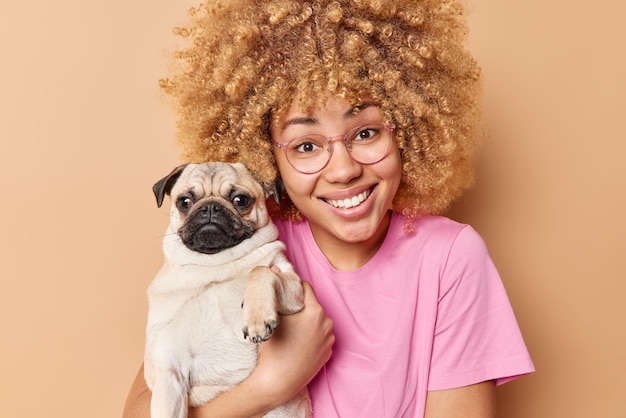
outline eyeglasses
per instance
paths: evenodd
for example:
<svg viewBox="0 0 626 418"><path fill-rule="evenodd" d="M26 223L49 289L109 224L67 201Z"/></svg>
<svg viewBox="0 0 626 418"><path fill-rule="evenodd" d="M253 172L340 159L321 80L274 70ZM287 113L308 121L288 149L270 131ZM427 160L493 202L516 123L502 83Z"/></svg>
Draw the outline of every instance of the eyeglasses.
<svg viewBox="0 0 626 418"><path fill-rule="evenodd" d="M343 141L352 159L361 164L369 165L377 163L386 157L389 153L393 130L397 128L395 124L388 125L374 124L356 127L344 135L332 137L325 137L321 135L311 134L295 138L284 144L273 141L275 145L284 151L287 160L294 169L304 174L313 174L322 170L329 163L333 150L332 141L339 140Z"/></svg>

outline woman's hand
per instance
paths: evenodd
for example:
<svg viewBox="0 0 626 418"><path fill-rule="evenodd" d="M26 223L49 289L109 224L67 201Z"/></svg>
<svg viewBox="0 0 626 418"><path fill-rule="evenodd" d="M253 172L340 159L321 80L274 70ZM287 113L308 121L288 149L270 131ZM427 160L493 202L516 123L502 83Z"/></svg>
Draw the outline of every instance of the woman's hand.
<svg viewBox="0 0 626 418"><path fill-rule="evenodd" d="M298 313L281 317L281 322L274 334L270 339L260 344L259 349L259 361L253 373L255 379L265 388L272 388L271 396L276 400L276 406L287 401L308 384L331 357L334 338L332 320L326 316L309 283L303 282L304 298L304 309Z"/></svg>

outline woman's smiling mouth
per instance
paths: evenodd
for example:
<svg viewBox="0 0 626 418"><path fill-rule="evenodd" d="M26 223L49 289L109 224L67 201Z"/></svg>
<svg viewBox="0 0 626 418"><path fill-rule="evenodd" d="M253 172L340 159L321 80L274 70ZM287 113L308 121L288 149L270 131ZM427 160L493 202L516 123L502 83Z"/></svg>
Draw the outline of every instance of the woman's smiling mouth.
<svg viewBox="0 0 626 418"><path fill-rule="evenodd" d="M369 189L358 194L350 198L343 199L339 200L331 199L322 199L327 203L332 206L336 208L340 208L347 209L355 207L359 205L363 202L371 195L372 189Z"/></svg>

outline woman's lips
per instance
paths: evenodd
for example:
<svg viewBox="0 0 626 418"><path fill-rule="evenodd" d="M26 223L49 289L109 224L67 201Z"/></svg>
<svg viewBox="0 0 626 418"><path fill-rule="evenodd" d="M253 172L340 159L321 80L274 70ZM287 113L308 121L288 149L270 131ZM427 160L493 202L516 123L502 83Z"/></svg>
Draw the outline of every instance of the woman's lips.
<svg viewBox="0 0 626 418"><path fill-rule="evenodd" d="M352 208L358 206L362 203L371 195L373 188L371 188L349 198L341 199L322 199L327 203L332 206L336 208L343 208L347 209Z"/></svg>

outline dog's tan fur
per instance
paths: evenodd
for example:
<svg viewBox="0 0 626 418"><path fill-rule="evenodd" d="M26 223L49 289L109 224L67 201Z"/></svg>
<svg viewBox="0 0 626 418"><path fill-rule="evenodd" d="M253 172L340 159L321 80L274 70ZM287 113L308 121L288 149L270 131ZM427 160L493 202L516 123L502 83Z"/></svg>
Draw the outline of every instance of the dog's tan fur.
<svg viewBox="0 0 626 418"><path fill-rule="evenodd" d="M201 405L245 379L255 366L257 358L257 342L269 339L279 321L279 314L295 313L303 308L302 284L284 255L284 246L277 238L277 230L268 216L263 189L242 164L207 163L181 166L153 186L160 207L166 194L171 196L170 222L163 243L165 262L148 289L149 305L145 355L145 379L152 392L151 417L156 418L185 418L189 406ZM310 416L310 400L303 390L296 398L265 416L276 418ZM192 236L197 226L204 226L201 211L215 213L220 219L214 233ZM205 242L215 236L226 243L222 249L220 243ZM224 232L225 225L233 230ZM271 266L278 267L278 273Z"/></svg>

